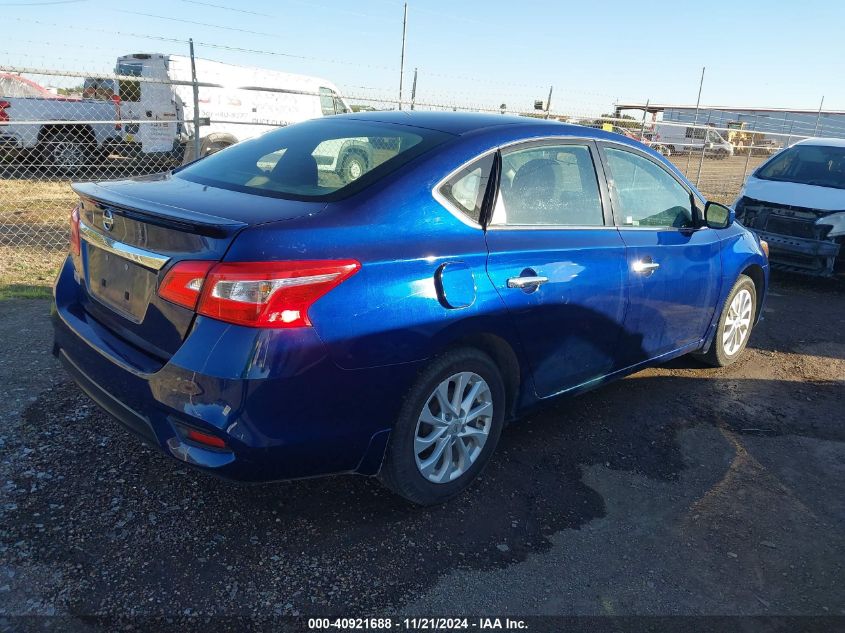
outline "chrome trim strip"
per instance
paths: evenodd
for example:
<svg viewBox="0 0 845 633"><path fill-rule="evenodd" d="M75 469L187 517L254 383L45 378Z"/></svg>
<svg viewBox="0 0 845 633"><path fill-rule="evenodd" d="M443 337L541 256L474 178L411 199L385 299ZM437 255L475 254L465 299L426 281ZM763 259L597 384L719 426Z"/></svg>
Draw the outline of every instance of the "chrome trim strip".
<svg viewBox="0 0 845 633"><path fill-rule="evenodd" d="M454 206L454 204L443 196L440 190L444 184L458 173L473 163L482 159L487 156L496 152L498 148L491 148L465 162L451 172L435 184L431 191L432 197L452 215L464 224L470 227L481 231L483 227L468 216L462 211Z"/></svg>
<svg viewBox="0 0 845 633"><path fill-rule="evenodd" d="M79 228L81 238L94 246L125 259L157 271L166 265L170 258L153 252L123 243L100 233L84 223L80 222Z"/></svg>

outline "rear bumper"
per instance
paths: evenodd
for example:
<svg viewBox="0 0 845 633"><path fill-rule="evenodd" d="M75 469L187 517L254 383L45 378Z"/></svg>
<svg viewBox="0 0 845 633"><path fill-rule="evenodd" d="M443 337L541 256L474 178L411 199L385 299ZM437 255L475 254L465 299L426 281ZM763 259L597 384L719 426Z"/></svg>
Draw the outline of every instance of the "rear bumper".
<svg viewBox="0 0 845 633"><path fill-rule="evenodd" d="M328 357L325 347L310 327L299 330L255 330L199 317L178 352L166 362L157 361L109 332L86 313L76 299L83 290L74 279L72 262L67 260L57 280L53 313L54 351L72 378L98 405L145 442L180 461L224 477L244 481L272 481L347 472L375 474L380 466L388 436L403 393L417 368L391 367L351 371L338 368ZM187 429L195 429L225 440L226 449L207 448L185 439Z"/></svg>
<svg viewBox="0 0 845 633"><path fill-rule="evenodd" d="M829 240L817 240L750 229L769 244L770 252L770 262L772 266L804 273L822 276L827 276L832 274L834 270L834 263L840 252L840 244Z"/></svg>

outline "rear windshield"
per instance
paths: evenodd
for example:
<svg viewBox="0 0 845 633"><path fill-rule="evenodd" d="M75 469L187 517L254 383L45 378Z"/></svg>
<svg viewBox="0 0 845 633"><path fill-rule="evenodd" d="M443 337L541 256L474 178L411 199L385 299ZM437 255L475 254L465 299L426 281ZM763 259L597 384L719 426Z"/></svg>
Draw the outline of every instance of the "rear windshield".
<svg viewBox="0 0 845 633"><path fill-rule="evenodd" d="M755 174L758 179L793 182L803 184L845 189L845 147L836 147L817 145L803 145L799 144L783 151L760 168Z"/></svg>
<svg viewBox="0 0 845 633"><path fill-rule="evenodd" d="M177 172L176 176L194 182L220 188L267 196L303 200L330 200L347 196L384 177L420 154L445 141L450 135L441 132L381 123L350 120L318 119L280 129L238 144L222 152L212 155Z"/></svg>

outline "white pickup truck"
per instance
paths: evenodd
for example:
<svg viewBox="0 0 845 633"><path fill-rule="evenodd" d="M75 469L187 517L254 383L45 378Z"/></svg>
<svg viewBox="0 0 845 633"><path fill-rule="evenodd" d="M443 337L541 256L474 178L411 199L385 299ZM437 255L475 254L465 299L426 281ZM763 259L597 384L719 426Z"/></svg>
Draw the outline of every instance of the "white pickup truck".
<svg viewBox="0 0 845 633"><path fill-rule="evenodd" d="M63 172L75 171L84 166L90 165L100 157L107 155L109 146L122 141L119 120L119 106L116 102L93 99L84 99L0 96L0 153L28 160L32 163Z"/></svg>

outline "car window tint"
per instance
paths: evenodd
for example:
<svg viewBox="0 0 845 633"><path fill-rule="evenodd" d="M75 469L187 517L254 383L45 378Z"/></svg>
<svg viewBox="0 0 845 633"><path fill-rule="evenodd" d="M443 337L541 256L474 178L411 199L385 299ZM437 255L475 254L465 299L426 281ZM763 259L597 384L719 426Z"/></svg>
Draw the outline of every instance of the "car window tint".
<svg viewBox="0 0 845 633"><path fill-rule="evenodd" d="M439 132L379 123L339 119L332 117L318 119L279 129L209 156L177 171L176 176L202 184L255 194L286 198L315 200L352 193L392 172L423 152L443 142L449 136Z"/></svg>
<svg viewBox="0 0 845 633"><path fill-rule="evenodd" d="M652 161L628 151L608 148L606 154L616 215L621 225L628 226L644 226L684 228L693 226L690 194L677 180Z"/></svg>
<svg viewBox="0 0 845 633"><path fill-rule="evenodd" d="M589 146L567 145L550 145L502 152L502 173L499 194L491 223L499 225L533 225L598 226L604 223L600 196L596 174Z"/></svg>
<svg viewBox="0 0 845 633"><path fill-rule="evenodd" d="M482 158L456 173L439 188L441 195L455 207L475 222L479 223L482 205L492 167L494 158L492 154Z"/></svg>

